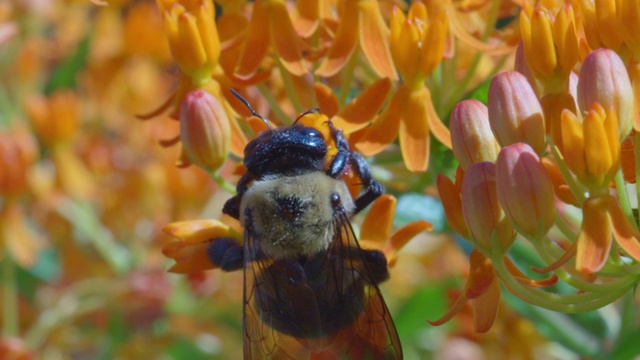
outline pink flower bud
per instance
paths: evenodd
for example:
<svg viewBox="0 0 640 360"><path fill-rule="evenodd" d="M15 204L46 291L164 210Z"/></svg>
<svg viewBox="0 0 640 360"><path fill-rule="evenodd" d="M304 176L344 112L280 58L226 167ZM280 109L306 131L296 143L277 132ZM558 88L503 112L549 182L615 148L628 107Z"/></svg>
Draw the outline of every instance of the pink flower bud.
<svg viewBox="0 0 640 360"><path fill-rule="evenodd" d="M229 120L222 104L216 97L203 90L197 90L187 94L181 106L180 119L181 131L180 135L186 157L188 161L202 168L208 172L216 171L224 162L229 151L231 132Z"/></svg>
<svg viewBox="0 0 640 360"><path fill-rule="evenodd" d="M496 163L496 182L499 201L506 215L510 219L517 231L532 240L540 238L545 235L554 222L554 195L552 182L538 156L528 144L522 143L517 143L505 147L501 150Z"/></svg>
<svg viewBox="0 0 640 360"><path fill-rule="evenodd" d="M582 112L587 111L593 103L597 102L604 108L606 112L615 111L618 118L620 139L625 138L629 133L634 123L634 97L628 73L622 61L614 51L604 48L593 50L585 59L581 69L581 74L578 83L578 105Z"/></svg>
<svg viewBox="0 0 640 360"><path fill-rule="evenodd" d="M542 154L546 149L545 134L545 126L543 112L534 91L524 75L514 71L500 73L495 76L490 84L488 96L488 111L491 127L500 145L505 146L518 142L528 143L538 154Z"/></svg>
<svg viewBox="0 0 640 360"><path fill-rule="evenodd" d="M507 250L514 238L512 229L505 217L498 200L496 185L496 165L490 162L479 162L470 166L465 174L464 181L461 192L462 204L462 213L468 229L471 236L470 240L474 241L476 246L487 248L491 248L491 240L494 233L498 238L503 250Z"/></svg>
<svg viewBox="0 0 640 360"><path fill-rule="evenodd" d="M462 168L466 170L472 164L478 162L486 161L495 162L499 150L499 146L495 139L490 127L487 108L484 104L476 100L464 100L456 105L453 110L450 121L450 127L453 151Z"/></svg>

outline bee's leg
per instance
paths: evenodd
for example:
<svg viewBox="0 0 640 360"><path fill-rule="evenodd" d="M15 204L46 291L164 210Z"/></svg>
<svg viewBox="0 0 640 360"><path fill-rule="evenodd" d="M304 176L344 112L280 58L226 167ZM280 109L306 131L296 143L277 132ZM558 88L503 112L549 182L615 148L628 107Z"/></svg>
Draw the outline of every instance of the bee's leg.
<svg viewBox="0 0 640 360"><path fill-rule="evenodd" d="M326 173L333 178L337 179L346 166L349 161L350 157L350 150L349 145L344 136L342 131L335 128L330 121L328 123L331 130L332 135L336 144L338 151L332 160Z"/></svg>
<svg viewBox="0 0 640 360"><path fill-rule="evenodd" d="M372 276L371 282L376 285L388 279L389 275L387 260L385 256L381 251L375 250L361 250L362 256L370 275Z"/></svg>
<svg viewBox="0 0 640 360"><path fill-rule="evenodd" d="M254 176L248 173L240 178L236 187L237 194L232 197L224 204L222 212L238 220L240 219L240 207L241 199L244 194L248 188L249 183L254 180Z"/></svg>
<svg viewBox="0 0 640 360"><path fill-rule="evenodd" d="M222 271L234 271L243 268L244 264L244 253L242 245L238 243L232 238L214 238L207 249L207 254L209 258L215 265L219 266Z"/></svg>
<svg viewBox="0 0 640 360"><path fill-rule="evenodd" d="M373 178L369 164L366 161L359 153L352 152L350 156L350 161L355 171L361 180L365 191L355 199L355 209L354 213L358 213L369 205L383 193L383 187L379 182Z"/></svg>

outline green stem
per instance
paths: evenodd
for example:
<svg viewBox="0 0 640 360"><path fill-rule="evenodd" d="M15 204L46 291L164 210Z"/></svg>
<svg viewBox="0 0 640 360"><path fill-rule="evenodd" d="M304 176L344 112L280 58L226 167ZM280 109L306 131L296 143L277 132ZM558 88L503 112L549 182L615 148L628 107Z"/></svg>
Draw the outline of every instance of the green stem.
<svg viewBox="0 0 640 360"><path fill-rule="evenodd" d="M555 147L551 138L549 138L549 141L552 152L557 164L560 171L569 188L579 204L583 204L585 200L585 196L584 192L580 190L581 188L572 175L565 163L562 156L559 152L557 147Z"/></svg>
<svg viewBox="0 0 640 360"><path fill-rule="evenodd" d="M2 334L6 337L17 336L19 332L18 309L18 293L15 269L15 264L12 258L5 254L2 269L2 275L3 305L2 303L3 325Z"/></svg>
<svg viewBox="0 0 640 360"><path fill-rule="evenodd" d="M93 207L88 202L76 201L70 198L64 198L58 204L55 210L66 219L74 226L74 230L83 238L91 242L100 255L101 255L117 274L123 274L129 270L132 265L131 255L126 247L117 242L111 231L102 224Z"/></svg>
<svg viewBox="0 0 640 360"><path fill-rule="evenodd" d="M640 131L635 134L634 144L635 166L636 175L636 179L640 179ZM638 186L636 181L636 195L638 207L639 210L640 208L640 187Z"/></svg>
<svg viewBox="0 0 640 360"><path fill-rule="evenodd" d="M624 279L609 283L603 283L597 284L579 279L562 269L557 269L554 273L563 281L576 288L585 291L589 291L601 293L618 290L623 288L627 289L635 283L636 279L630 276L625 277ZM550 240L545 244L541 241L533 244L537 252L547 264L555 263L556 258L549 253L547 246L552 246Z"/></svg>
<svg viewBox="0 0 640 360"><path fill-rule="evenodd" d="M287 70L282 63L281 59L278 59L277 63L282 78L285 91L293 106L296 113L300 113L305 110L300 99L297 94L297 92L293 84L292 76Z"/></svg>
<svg viewBox="0 0 640 360"><path fill-rule="evenodd" d="M578 234L573 231L557 212L556 213L554 223L555 225L562 234L563 235L572 242L574 242L577 238Z"/></svg>
<svg viewBox="0 0 640 360"><path fill-rule="evenodd" d="M351 87L354 76L355 68L358 61L356 52L351 54L351 55L346 65L342 70L341 78L341 86L339 92L339 103L342 108L347 100Z"/></svg>
<svg viewBox="0 0 640 360"><path fill-rule="evenodd" d="M269 105L271 110L279 120L283 124L288 125L292 123L291 118L284 112L275 98L271 93L268 87L264 84L258 84L257 87L260 93Z"/></svg>
<svg viewBox="0 0 640 360"><path fill-rule="evenodd" d="M624 178L621 170L619 170L616 175L615 180L618 197L622 210L629 223L633 226L636 231L638 231L638 224L637 224L630 204L625 182L624 183Z"/></svg>
<svg viewBox="0 0 640 360"><path fill-rule="evenodd" d="M234 185L228 182L220 175L218 171L214 171L216 172L210 172L209 175L222 189L231 194L234 195L236 194L236 189Z"/></svg>
<svg viewBox="0 0 640 360"><path fill-rule="evenodd" d="M511 276L501 257L492 256L491 259L495 269L504 285L508 288L510 292L527 302L546 309L567 313L573 313L590 311L598 309L614 301L623 295L628 289L613 291L604 294L596 293L570 294L562 294L546 292L539 289L525 286L521 284Z"/></svg>

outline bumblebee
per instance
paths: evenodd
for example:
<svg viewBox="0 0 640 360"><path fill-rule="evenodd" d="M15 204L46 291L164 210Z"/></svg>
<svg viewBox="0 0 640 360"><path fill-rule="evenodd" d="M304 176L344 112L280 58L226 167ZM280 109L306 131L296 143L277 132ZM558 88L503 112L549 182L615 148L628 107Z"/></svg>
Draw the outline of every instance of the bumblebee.
<svg viewBox="0 0 640 360"><path fill-rule="evenodd" d="M239 220L245 229L244 245L240 245L232 240L216 239L208 248L209 258L224 271L244 269L244 359L402 359L402 350L396 330L378 286L389 277L386 258L381 251L361 249L350 223L350 217L364 209L383 193L382 186L373 178L368 164L361 155L351 150L341 131L328 122L337 151L326 167L328 143L317 129L300 125L297 120L292 126L263 131L244 149L244 164L247 170L237 184L237 193L224 204L223 212ZM354 171L364 185L361 192L354 200L341 177L348 171ZM237 95L254 114L259 117L244 99Z"/></svg>

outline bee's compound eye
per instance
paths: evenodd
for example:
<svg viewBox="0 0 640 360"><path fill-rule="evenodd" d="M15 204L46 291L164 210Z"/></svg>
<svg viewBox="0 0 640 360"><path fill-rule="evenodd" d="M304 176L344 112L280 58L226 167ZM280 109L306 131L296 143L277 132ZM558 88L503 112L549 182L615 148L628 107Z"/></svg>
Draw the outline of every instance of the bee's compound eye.
<svg viewBox="0 0 640 360"><path fill-rule="evenodd" d="M322 138L322 136L320 132L314 128L308 127L306 127L300 130L301 135L305 136L306 137L318 138Z"/></svg>
<svg viewBox="0 0 640 360"><path fill-rule="evenodd" d="M333 192L330 197L332 207L334 208L338 207L341 203L340 196L338 193L334 192Z"/></svg>

